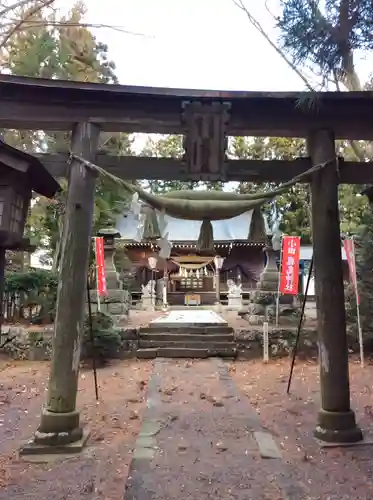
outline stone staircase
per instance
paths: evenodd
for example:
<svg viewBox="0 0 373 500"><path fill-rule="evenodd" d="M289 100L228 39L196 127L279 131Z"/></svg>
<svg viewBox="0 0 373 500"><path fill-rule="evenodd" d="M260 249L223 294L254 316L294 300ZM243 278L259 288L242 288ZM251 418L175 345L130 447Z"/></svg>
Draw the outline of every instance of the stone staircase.
<svg viewBox="0 0 373 500"><path fill-rule="evenodd" d="M215 356L232 358L236 356L236 345L234 341L234 329L228 326L211 325L207 326L187 325L151 325L139 329L139 348L137 352L137 357L149 359L157 357L174 358L206 358Z"/></svg>

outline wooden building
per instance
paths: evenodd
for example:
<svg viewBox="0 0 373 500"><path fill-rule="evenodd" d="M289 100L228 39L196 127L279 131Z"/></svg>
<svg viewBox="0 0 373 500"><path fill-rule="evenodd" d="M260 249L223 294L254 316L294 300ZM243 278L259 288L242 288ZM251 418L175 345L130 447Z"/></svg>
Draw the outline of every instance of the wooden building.
<svg viewBox="0 0 373 500"><path fill-rule="evenodd" d="M228 288L227 281L232 279L236 284L241 283L244 297L255 287L265 263L265 258L263 250L264 242L253 242L248 239L252 217L252 210L237 217L229 219L212 222L214 238L214 252L199 252L196 247L202 221L189 221L166 216L165 220L166 224L165 233L168 233L168 239L172 244L171 254L168 260L158 259L157 270L153 273L156 280L166 278L168 301L171 305L184 304L185 296L199 295L202 305L213 304L216 299L216 271L213 258L218 255L224 258L223 264L220 272L220 296L222 301L226 300ZM117 221L117 228L122 236L121 246L127 250L127 254L134 267L135 281L132 287L135 301L140 296L142 285L146 285L152 277L152 272L149 266L148 257L158 255L158 244L142 241L137 241L137 227L138 223L134 215L130 213Z"/></svg>

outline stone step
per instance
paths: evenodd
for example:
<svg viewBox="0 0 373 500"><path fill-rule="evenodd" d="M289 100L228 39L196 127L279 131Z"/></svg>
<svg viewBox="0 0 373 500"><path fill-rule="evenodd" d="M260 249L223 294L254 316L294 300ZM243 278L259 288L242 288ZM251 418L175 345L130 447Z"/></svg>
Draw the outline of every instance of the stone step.
<svg viewBox="0 0 373 500"><path fill-rule="evenodd" d="M140 333L140 340L148 341L165 342L171 343L176 342L205 342L209 343L218 342L234 342L234 333L220 334L205 334L183 333Z"/></svg>
<svg viewBox="0 0 373 500"><path fill-rule="evenodd" d="M202 335L211 334L230 334L234 333L234 328L227 326L200 326L196 327L190 326L183 326L182 324L176 327L165 325L155 325L144 327L139 328L139 335L146 334L160 333L169 334L198 334Z"/></svg>
<svg viewBox="0 0 373 500"><path fill-rule="evenodd" d="M233 348L226 349L219 353L211 351L207 349L185 348L167 347L162 348L146 348L138 349L137 353L137 357L141 359L152 359L157 357L172 358L197 358L220 357L227 357L232 358L236 357L236 349L232 347Z"/></svg>
<svg viewBox="0 0 373 500"><path fill-rule="evenodd" d="M184 341L178 341L156 340L158 341L140 339L139 344L140 348L180 348L203 349L207 349L210 351L218 352L222 352L228 349L233 349L236 347L235 343L227 341L219 342L212 342L208 340L204 341L194 341L190 340Z"/></svg>

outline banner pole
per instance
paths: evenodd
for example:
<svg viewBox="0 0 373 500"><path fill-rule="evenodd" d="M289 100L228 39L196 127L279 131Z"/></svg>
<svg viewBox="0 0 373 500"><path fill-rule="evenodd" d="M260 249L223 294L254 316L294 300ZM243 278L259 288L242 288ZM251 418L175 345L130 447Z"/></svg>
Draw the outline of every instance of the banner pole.
<svg viewBox="0 0 373 500"><path fill-rule="evenodd" d="M95 338L93 330L93 325L92 310L90 294L90 289L88 275L87 277L86 288L87 292L88 310L88 315L90 335L90 339L92 347L92 366L94 378L94 382L96 401L99 401L98 383L97 378L97 367L96 358L97 354L96 351Z"/></svg>
<svg viewBox="0 0 373 500"><path fill-rule="evenodd" d="M360 353L360 357L361 367L364 367L364 353L363 340L361 324L360 317L360 303L358 291L357 276L356 267L355 244L354 238L351 236L352 246L351 244L352 251L352 255L354 264L355 276L354 286L355 290L355 296L357 311L357 316L358 336Z"/></svg>
<svg viewBox="0 0 373 500"><path fill-rule="evenodd" d="M288 380L287 389L287 394L289 394L291 385L294 368L300 337L300 334L303 322L306 303L308 295L309 287L312 275L314 263L313 252L310 264L306 287L302 305L301 314L299 320L296 339L293 350L292 354L292 358L290 372Z"/></svg>
<svg viewBox="0 0 373 500"><path fill-rule="evenodd" d="M278 276L278 286L276 302L276 328L278 327L279 323L279 308L280 290L280 286L282 269L282 265L283 245L283 235L281 235L281 239L280 258L280 262Z"/></svg>

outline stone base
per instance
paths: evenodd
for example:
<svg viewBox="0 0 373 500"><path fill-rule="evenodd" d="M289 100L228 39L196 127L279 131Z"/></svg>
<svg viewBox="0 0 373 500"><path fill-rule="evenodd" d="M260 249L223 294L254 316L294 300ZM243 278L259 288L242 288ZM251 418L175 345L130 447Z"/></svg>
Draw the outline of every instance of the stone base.
<svg viewBox="0 0 373 500"><path fill-rule="evenodd" d="M245 318L248 322L250 325L257 326L262 326L264 322L268 321L264 315L252 314L251 315L247 315Z"/></svg>
<svg viewBox="0 0 373 500"><path fill-rule="evenodd" d="M100 312L113 316L119 316L123 317L128 315L130 304L130 296L127 290L112 289L108 289L108 293L106 297L100 300ZM97 292L91 289L90 294L92 312L95 313L99 310L98 309Z"/></svg>
<svg viewBox="0 0 373 500"><path fill-rule="evenodd" d="M240 297L228 297L228 310L235 310L239 311L242 309L243 303L242 298Z"/></svg>
<svg viewBox="0 0 373 500"><path fill-rule="evenodd" d="M66 412L62 413L53 412L47 409L48 408L43 408L41 418L41 422L38 431L41 434L55 434L64 433L68 434L71 433L77 429L80 429L80 415L78 411ZM81 439L78 436L77 439Z"/></svg>
<svg viewBox="0 0 373 500"><path fill-rule="evenodd" d="M30 450L49 449L51 454L53 449L59 450L54 453L67 453L68 449L76 450L82 447L87 438L84 439L84 433L80 423L80 416L78 411L60 413L50 412L47 408L43 408L41 418L40 425L33 438L23 450Z"/></svg>
<svg viewBox="0 0 373 500"><path fill-rule="evenodd" d="M19 453L20 456L37 455L41 455L45 456L52 455L67 455L79 453L84 449L90 435L90 431L87 429L81 429L80 435L81 437L77 441L64 443L65 437L62 433L53 435L56 444L50 445L52 444L43 443L39 432L35 433L35 436L20 448Z"/></svg>
<svg viewBox="0 0 373 500"><path fill-rule="evenodd" d="M321 409L318 416L318 424L314 432L316 438L321 441L329 443L355 443L360 442L363 438L362 431L356 424L355 415L353 411L351 410L344 412L332 412Z"/></svg>
<svg viewBox="0 0 373 500"><path fill-rule="evenodd" d="M141 309L146 310L155 310L156 302L155 298L151 299L151 297L143 297L141 300Z"/></svg>
<svg viewBox="0 0 373 500"><path fill-rule="evenodd" d="M363 440L356 442L343 442L345 443L339 442L331 442L329 443L320 441L319 439L316 439L316 441L320 447L325 449L332 448L343 447L341 448L354 447L369 446L373 446L373 440L366 439L363 435Z"/></svg>

